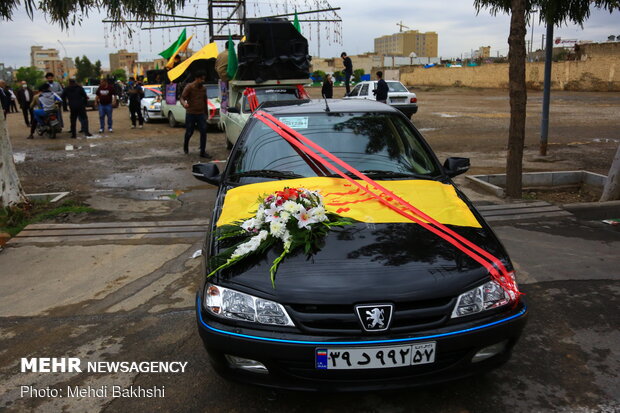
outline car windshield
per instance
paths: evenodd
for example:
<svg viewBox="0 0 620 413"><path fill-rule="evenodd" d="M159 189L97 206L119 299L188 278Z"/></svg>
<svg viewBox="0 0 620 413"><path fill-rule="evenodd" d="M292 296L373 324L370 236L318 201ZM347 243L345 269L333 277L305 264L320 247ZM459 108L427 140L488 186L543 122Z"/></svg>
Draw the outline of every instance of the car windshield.
<svg viewBox="0 0 620 413"><path fill-rule="evenodd" d="M83 88L87 94L93 93L92 92L92 88L88 86L87 86L83 87Z"/></svg>
<svg viewBox="0 0 620 413"><path fill-rule="evenodd" d="M216 99L219 97L219 93L218 86L216 85L206 85L207 94L207 98L210 99Z"/></svg>
<svg viewBox="0 0 620 413"><path fill-rule="evenodd" d="M144 92L144 98L155 98L161 95L161 91L157 88L147 87L145 87L143 88Z"/></svg>
<svg viewBox="0 0 620 413"><path fill-rule="evenodd" d="M267 102L278 101L287 101L300 99L297 88L274 87L269 89L256 89L256 96L259 103L260 104ZM249 112L250 108L246 97L243 98L244 105L243 110L245 112Z"/></svg>
<svg viewBox="0 0 620 413"><path fill-rule="evenodd" d="M389 82L385 82L388 84L389 92L409 92L409 91L402 83L394 81L387 81Z"/></svg>
<svg viewBox="0 0 620 413"><path fill-rule="evenodd" d="M318 113L278 116L280 121L290 126L325 149L360 171L370 171L377 176L384 172L385 177L394 176L398 174L430 178L437 177L440 173L437 163L416 135L412 127L400 115L389 113ZM252 118L247 136L232 162L232 173L242 173L248 171L270 170L285 171L306 177L318 176L291 145L265 124Z"/></svg>

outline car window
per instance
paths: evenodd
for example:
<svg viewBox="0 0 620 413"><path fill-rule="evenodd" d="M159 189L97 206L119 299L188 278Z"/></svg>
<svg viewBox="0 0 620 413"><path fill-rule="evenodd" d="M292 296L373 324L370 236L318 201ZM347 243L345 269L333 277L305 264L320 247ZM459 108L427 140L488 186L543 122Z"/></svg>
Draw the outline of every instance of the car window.
<svg viewBox="0 0 620 413"><path fill-rule="evenodd" d="M369 94L368 93L369 86L366 82L366 84L363 84L361 90L360 94L361 96L365 96Z"/></svg>
<svg viewBox="0 0 620 413"><path fill-rule="evenodd" d="M350 93L349 96L358 96L359 92L361 88L361 84L357 84Z"/></svg>
<svg viewBox="0 0 620 413"><path fill-rule="evenodd" d="M279 120L290 125L305 136L359 170L378 170L391 172L412 173L439 176L439 168L433 157L425 148L410 125L400 115L388 113L324 113L278 116ZM233 172L268 169L273 170L290 171L306 177L318 176L312 169L287 142L266 125L253 118L247 136L232 162Z"/></svg>
<svg viewBox="0 0 620 413"><path fill-rule="evenodd" d="M92 88L90 87L83 87L83 88L87 94L91 94L92 92Z"/></svg>
<svg viewBox="0 0 620 413"><path fill-rule="evenodd" d="M299 94L297 88L287 88L279 87L281 88L265 89L255 89L257 99L259 104L267 102L280 101L287 101L300 99ZM250 108L248 103L247 98L244 97L243 101L244 106L243 108L244 112L250 112Z"/></svg>
<svg viewBox="0 0 620 413"><path fill-rule="evenodd" d="M394 81L387 81L389 82L385 82L388 84L389 92L409 92L409 91L402 83Z"/></svg>
<svg viewBox="0 0 620 413"><path fill-rule="evenodd" d="M207 98L210 99L215 99L219 98L219 89L217 85L207 85L206 88Z"/></svg>
<svg viewBox="0 0 620 413"><path fill-rule="evenodd" d="M143 88L145 98L155 98L161 95L161 91L155 88L145 88L147 87Z"/></svg>

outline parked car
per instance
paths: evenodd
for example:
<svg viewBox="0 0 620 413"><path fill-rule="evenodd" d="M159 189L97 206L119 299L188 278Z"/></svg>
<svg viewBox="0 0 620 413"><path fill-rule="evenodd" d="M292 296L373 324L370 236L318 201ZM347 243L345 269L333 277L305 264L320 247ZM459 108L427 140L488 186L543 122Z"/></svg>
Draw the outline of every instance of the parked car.
<svg viewBox="0 0 620 413"><path fill-rule="evenodd" d="M88 98L87 107L89 107L96 111L97 108L96 99L96 95L95 93L98 87L99 86L83 86L83 88L86 93Z"/></svg>
<svg viewBox="0 0 620 413"><path fill-rule="evenodd" d="M399 81L386 80L389 90L387 104L391 105L402 112L408 117L410 117L418 111L418 103L416 94L410 91ZM345 99L364 99L377 100L373 92L376 89L377 81L364 81L357 84Z"/></svg>
<svg viewBox="0 0 620 413"><path fill-rule="evenodd" d="M282 102L301 99L299 92L298 85L302 85L308 82L308 79L294 79L290 80L271 80L263 82L259 84L253 81L240 81L234 80L230 82L229 95L229 105L227 113L222 115L222 122L226 136L228 150L231 149L237 140L241 132L251 115L250 107L247 97L243 94L247 87L255 90L257 99L259 104L267 102Z"/></svg>
<svg viewBox="0 0 620 413"><path fill-rule="evenodd" d="M444 239L426 230L422 225L407 221L382 221L364 217L367 202L349 202L347 208L359 208L361 218L352 225L328 232L319 250L308 255L300 251L280 262L274 286L269 278L270 266L282 251L276 247L206 278L196 297L197 327L214 368L225 377L265 387L328 391L386 389L430 384L466 377L498 367L508 360L526 322L528 308L519 294L511 294L490 277L489 271ZM417 129L403 114L390 106L377 102L353 100L313 100L270 107L266 105L261 109L374 179L391 186L421 203L432 198L437 191L451 196L428 204L439 213L458 210L470 220L447 224L453 231L497 257L511 274L515 274L509 257L493 231L451 179L469 168L468 158L448 158L442 166ZM342 185L343 190L324 194L326 205L341 205L328 200L357 192L344 178L323 177L318 166L253 114L241 133L222 172L215 163L197 164L192 168L195 177L218 187L209 231L203 249L203 269L206 275L215 270L208 259L230 248L230 239L218 239L218 220L231 211L256 211L253 200L272 192L261 189L268 183L281 190L309 184L308 177L326 185ZM240 189L245 191L250 203L232 201Z"/></svg>
<svg viewBox="0 0 620 413"><path fill-rule="evenodd" d="M171 105L166 102L165 97L162 99L161 106L162 116L167 119L170 127L174 127L185 124L185 120L186 110L181 104L179 99L177 99L175 104ZM207 120L207 124L217 126L219 127L220 121L220 102L218 85L212 84L205 84L208 99L209 111Z"/></svg>
<svg viewBox="0 0 620 413"><path fill-rule="evenodd" d="M157 120L166 119L163 114L161 108L162 94L160 85L143 85L144 94L144 98L142 98L140 104L143 115L145 122L149 122L153 120Z"/></svg>

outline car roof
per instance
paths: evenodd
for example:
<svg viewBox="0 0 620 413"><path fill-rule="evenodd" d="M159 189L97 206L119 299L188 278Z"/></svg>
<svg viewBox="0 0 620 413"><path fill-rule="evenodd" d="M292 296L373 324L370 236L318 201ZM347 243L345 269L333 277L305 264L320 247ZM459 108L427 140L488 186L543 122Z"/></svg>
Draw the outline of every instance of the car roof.
<svg viewBox="0 0 620 413"><path fill-rule="evenodd" d="M327 99L327 103L330 112L390 112L397 113L398 111L389 105L379 102L370 100L350 99ZM312 99L310 100L303 100L298 103L293 102L289 102L285 105L266 107L262 108L267 112L276 115L288 114L311 113L325 113L326 105L325 99Z"/></svg>

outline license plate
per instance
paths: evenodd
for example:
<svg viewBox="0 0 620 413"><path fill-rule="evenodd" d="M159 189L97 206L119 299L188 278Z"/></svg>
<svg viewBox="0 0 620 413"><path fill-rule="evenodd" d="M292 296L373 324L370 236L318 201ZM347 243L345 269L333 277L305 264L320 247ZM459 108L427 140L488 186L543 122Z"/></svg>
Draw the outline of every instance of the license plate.
<svg viewBox="0 0 620 413"><path fill-rule="evenodd" d="M316 369L323 369L342 370L349 369L367 369L390 368L425 364L429 364L435 362L435 342L427 342L410 345L371 347L339 348L315 348Z"/></svg>
<svg viewBox="0 0 620 413"><path fill-rule="evenodd" d="M390 99L391 103L404 103L406 99L407 98L392 98Z"/></svg>

